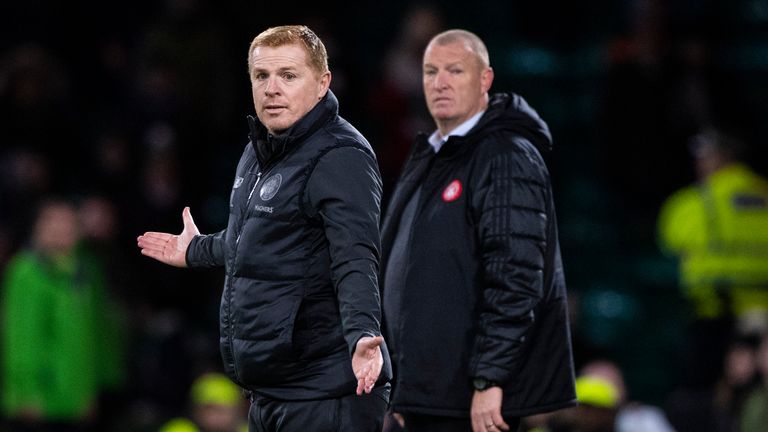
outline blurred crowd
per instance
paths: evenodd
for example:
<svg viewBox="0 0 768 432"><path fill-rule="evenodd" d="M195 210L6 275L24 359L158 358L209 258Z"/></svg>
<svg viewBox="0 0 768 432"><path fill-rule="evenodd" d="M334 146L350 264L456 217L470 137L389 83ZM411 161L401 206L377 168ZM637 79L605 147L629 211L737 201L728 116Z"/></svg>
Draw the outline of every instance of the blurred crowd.
<svg viewBox="0 0 768 432"><path fill-rule="evenodd" d="M768 127L755 119L768 112L764 88L768 59L739 51L751 37L768 35L768 1L706 2L642 0L600 1L577 12L569 2L478 2L470 12L458 1L442 6L396 2L386 8L370 0L351 6L315 6L299 13L286 7L269 12L249 2L217 3L203 0L170 0L107 6L92 1L70 4L37 1L0 6L4 39L0 44L0 289L2 381L0 385L1 426L14 431L57 430L129 431L238 430L245 401L219 380L218 310L222 273L181 271L141 257L134 238L146 230L180 232L182 207L192 206L202 232L219 231L225 224L232 167L248 138L245 118L252 110L245 56L250 38L268 26L298 22L311 26L328 46L333 90L341 101L342 115L353 121L376 149L385 184L384 206L415 133L432 127L421 90L421 57L427 41L440 30L464 26L489 41L497 77L496 89L520 92L550 124L556 142L551 167L559 209L565 265L572 303L580 407L548 417L527 419L528 430L571 431L755 431L768 425L768 299L742 301L767 306L745 320L738 319L743 309L732 309L729 281L707 284L690 282L690 245L675 243L675 233L691 229L689 213L678 227L656 229L664 200L686 184L704 184L690 139L714 124L741 137L740 162L758 178L768 165L763 143ZM760 239L768 230L768 219L735 222L745 238ZM758 179L743 206L760 209L762 181ZM715 314L700 308L704 291L724 302ZM764 246L749 251L754 266L768 268ZM206 415L228 418L219 426L201 426ZM759 273L747 286L768 289L768 279ZM724 37L725 27L745 19L736 35ZM87 429L66 429L71 420ZM34 405L18 405L31 395ZM37 377L35 370L55 371Z"/></svg>

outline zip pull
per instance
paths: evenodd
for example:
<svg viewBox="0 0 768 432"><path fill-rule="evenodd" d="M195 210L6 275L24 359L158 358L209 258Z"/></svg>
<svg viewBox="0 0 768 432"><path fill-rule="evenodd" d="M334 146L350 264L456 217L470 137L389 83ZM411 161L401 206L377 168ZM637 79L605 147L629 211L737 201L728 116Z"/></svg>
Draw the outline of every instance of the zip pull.
<svg viewBox="0 0 768 432"><path fill-rule="evenodd" d="M257 186L258 185L262 175L261 171L260 170L257 174L257 177L253 187L249 194L247 201L247 203L250 203L251 198Z"/></svg>
<svg viewBox="0 0 768 432"><path fill-rule="evenodd" d="M244 208L241 213L241 223L243 222L242 220L247 212L250 206L250 202L253 194L260 180L262 175L261 171L259 171L255 182L249 194ZM236 238L236 248L239 243L242 233L242 224Z"/></svg>

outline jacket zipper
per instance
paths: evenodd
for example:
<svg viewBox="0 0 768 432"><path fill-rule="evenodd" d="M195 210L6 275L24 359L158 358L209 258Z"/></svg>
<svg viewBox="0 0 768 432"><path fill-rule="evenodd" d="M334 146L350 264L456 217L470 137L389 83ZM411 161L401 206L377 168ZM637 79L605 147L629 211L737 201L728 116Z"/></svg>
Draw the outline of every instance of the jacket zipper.
<svg viewBox="0 0 768 432"><path fill-rule="evenodd" d="M227 304L228 304L227 311L230 329L228 333L228 341L230 353L232 357L232 365L235 376L239 378L239 374L234 355L234 327L232 314L233 288L233 273L229 278L229 282ZM250 202L253 194L260 181L262 174L261 169L257 173L257 178L249 194L244 208L241 213L240 219L241 223L235 244L232 267L234 268L237 251L240 241L247 213L250 206Z"/></svg>
<svg viewBox="0 0 768 432"><path fill-rule="evenodd" d="M235 250L235 256L237 251L237 250L241 237L245 220L248 210L250 206L250 202L254 192L259 183L263 172L259 171L255 182L250 192L246 201L246 204L240 215L241 225L236 239Z"/></svg>

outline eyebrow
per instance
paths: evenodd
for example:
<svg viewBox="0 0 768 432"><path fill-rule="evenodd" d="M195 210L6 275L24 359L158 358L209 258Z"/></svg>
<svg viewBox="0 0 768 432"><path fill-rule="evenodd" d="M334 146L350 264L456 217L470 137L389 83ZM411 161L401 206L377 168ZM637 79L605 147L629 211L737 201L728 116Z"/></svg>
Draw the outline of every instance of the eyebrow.
<svg viewBox="0 0 768 432"><path fill-rule="evenodd" d="M462 62L460 61L456 62L453 62L448 64L443 67L448 68L456 66L462 66ZM439 67L431 63L427 63L423 65L423 68L437 68Z"/></svg>
<svg viewBox="0 0 768 432"><path fill-rule="evenodd" d="M289 66L285 67L282 67L276 70L277 73L283 72L290 71L294 72L298 70L298 68L294 66ZM254 66L251 73L256 72L270 72L268 69L255 66Z"/></svg>

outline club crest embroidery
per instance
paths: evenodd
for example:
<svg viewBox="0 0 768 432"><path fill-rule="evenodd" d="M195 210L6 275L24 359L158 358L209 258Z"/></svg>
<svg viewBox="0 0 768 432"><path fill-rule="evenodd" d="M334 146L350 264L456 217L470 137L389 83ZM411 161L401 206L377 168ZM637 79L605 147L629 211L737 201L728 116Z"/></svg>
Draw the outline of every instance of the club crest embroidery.
<svg viewBox="0 0 768 432"><path fill-rule="evenodd" d="M233 185L233 189L235 189L239 188L242 184L245 178L237 176L235 180Z"/></svg>
<svg viewBox="0 0 768 432"><path fill-rule="evenodd" d="M278 173L266 179L260 190L260 196L263 201L268 201L274 197L278 191L282 181L282 176Z"/></svg>
<svg viewBox="0 0 768 432"><path fill-rule="evenodd" d="M442 198L444 202L450 202L454 201L460 197L463 189L460 181L457 179L451 182L444 190L442 194Z"/></svg>

